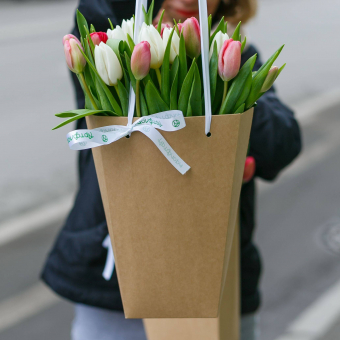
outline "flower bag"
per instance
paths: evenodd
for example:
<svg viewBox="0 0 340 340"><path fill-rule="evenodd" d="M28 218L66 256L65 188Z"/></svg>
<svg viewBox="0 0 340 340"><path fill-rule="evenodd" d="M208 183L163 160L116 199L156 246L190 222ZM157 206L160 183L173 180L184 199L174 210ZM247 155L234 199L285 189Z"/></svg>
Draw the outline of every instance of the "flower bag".
<svg viewBox="0 0 340 340"><path fill-rule="evenodd" d="M204 132L212 116L185 118L185 128L175 132L162 131L162 137L191 168L183 177L172 167L151 141L142 134L133 133L130 138L123 138L112 144L93 149L95 164L113 248L125 315L128 318L209 318L217 317L226 275L236 219L244 166L246 156L253 113L253 109L241 114L216 116L212 121L209 138ZM127 125L128 118L88 116L87 120L88 128L92 129L114 125ZM205 1L205 8L200 8L201 18L207 18ZM205 85L209 82L208 67L204 72ZM204 26L201 24L201 36L205 37Z"/></svg>
<svg viewBox="0 0 340 340"><path fill-rule="evenodd" d="M107 32L96 32L94 27L89 28L84 17L78 11L77 18L82 41L71 35L66 35L63 40L67 65L77 75L85 95L85 109L68 111L55 115L68 120L55 127L58 128L75 120L86 117L88 129L71 131L66 137L72 150L92 148L104 208L114 253L124 310L126 318L216 318L219 312L235 227L242 181L253 177L255 164L251 162L245 178L244 170L255 103L272 85L284 67L272 66L282 47L257 71L253 72L256 56L251 57L240 69L242 51L245 46L246 38L241 44L240 23L230 39L223 17L216 30L211 34L211 15L208 21L206 0L198 0L200 23L194 17L172 27L162 24L163 12L156 28L152 24L152 4L148 12L143 9L147 0L136 0L135 20L123 21L122 27L118 26Z"/></svg>

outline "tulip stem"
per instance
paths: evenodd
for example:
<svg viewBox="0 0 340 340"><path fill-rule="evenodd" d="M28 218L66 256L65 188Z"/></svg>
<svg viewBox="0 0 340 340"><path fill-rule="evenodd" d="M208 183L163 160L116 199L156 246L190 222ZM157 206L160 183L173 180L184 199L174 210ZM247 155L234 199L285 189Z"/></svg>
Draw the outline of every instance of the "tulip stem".
<svg viewBox="0 0 340 340"><path fill-rule="evenodd" d="M140 80L136 80L136 105L137 117L141 117L140 100Z"/></svg>
<svg viewBox="0 0 340 340"><path fill-rule="evenodd" d="M83 74L84 73L79 73L79 77L82 83L86 93L88 96L91 102L94 109L97 110L98 110L98 108L91 93L91 92L86 83L85 78Z"/></svg>
<svg viewBox="0 0 340 340"><path fill-rule="evenodd" d="M158 67L157 69L155 69L159 85L160 90L161 88L161 73Z"/></svg>
<svg viewBox="0 0 340 340"><path fill-rule="evenodd" d="M223 104L225 99L228 91L228 81L225 81L224 84L224 90L222 100L222 106Z"/></svg>

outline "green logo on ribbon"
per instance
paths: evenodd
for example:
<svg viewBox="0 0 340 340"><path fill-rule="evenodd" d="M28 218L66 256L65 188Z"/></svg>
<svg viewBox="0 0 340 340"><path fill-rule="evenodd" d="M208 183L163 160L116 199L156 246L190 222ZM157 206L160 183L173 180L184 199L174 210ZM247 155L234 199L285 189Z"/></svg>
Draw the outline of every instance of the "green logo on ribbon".
<svg viewBox="0 0 340 340"><path fill-rule="evenodd" d="M103 142L106 142L104 143L108 142L108 137L106 135L102 135L102 138Z"/></svg>
<svg viewBox="0 0 340 340"><path fill-rule="evenodd" d="M172 123L173 126L175 127L179 127L180 123L180 121L178 120L174 120Z"/></svg>

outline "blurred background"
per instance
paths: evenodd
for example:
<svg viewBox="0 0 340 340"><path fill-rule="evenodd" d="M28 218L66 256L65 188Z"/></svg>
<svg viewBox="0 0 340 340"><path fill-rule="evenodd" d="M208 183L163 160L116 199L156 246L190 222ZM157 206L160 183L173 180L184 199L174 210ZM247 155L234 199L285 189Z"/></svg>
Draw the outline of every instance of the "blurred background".
<svg viewBox="0 0 340 340"><path fill-rule="evenodd" d="M264 271L262 279L263 301L261 312L262 340L340 340L340 187L338 177L340 162L340 67L340 47L338 36L340 29L340 2L336 0L259 0L258 17L246 26L247 37L261 51L262 59L267 59L283 41L286 45L277 64L288 63L277 83L277 89L283 101L294 108L303 131L304 147L303 154L273 183L258 182L258 226L256 236L264 261ZM69 150L65 138L70 126L52 132L51 128L60 122L53 114L75 107L74 97L62 47L62 37L71 31L77 0L54 1L0 1L0 100L3 119L0 128L3 161L0 172L0 340L68 340L73 313L72 305L60 299L38 282L38 276L46 255L70 207L76 188L76 153Z"/></svg>

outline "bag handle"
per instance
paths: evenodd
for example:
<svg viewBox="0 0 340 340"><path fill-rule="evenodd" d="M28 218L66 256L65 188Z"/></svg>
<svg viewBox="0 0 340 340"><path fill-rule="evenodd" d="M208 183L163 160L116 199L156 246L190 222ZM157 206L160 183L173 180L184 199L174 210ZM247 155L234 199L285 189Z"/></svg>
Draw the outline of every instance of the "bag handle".
<svg viewBox="0 0 340 340"><path fill-rule="evenodd" d="M207 0L198 0L199 6L200 31L201 37L201 52L202 64L203 82L204 92L205 114L205 134L210 137L210 131L212 115L211 106L210 86L209 67L209 40L208 25ZM137 43L138 39L138 35L143 22L143 17L142 6L147 9L147 0L136 0L135 16L134 37L134 42ZM130 84L129 106L128 115L128 126L132 125L133 118L134 114L135 100L135 94Z"/></svg>

